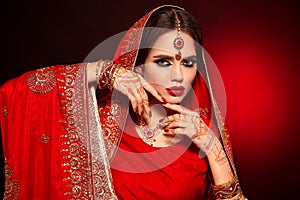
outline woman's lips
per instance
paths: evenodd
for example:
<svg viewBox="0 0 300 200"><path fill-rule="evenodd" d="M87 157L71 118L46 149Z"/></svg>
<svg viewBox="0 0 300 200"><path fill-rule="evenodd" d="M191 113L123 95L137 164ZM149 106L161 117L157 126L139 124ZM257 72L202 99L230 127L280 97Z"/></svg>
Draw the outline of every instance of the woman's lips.
<svg viewBox="0 0 300 200"><path fill-rule="evenodd" d="M172 96L181 96L184 92L185 88L182 86L174 86L166 89L168 93Z"/></svg>

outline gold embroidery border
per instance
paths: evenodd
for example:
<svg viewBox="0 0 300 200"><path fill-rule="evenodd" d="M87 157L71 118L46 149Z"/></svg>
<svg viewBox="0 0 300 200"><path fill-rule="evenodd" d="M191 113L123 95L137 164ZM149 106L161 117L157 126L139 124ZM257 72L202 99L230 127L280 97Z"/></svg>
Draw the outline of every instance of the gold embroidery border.
<svg viewBox="0 0 300 200"><path fill-rule="evenodd" d="M12 179L13 173L13 171L9 165L8 166L7 160L5 157L5 167L4 165L5 173L5 184L4 199L2 200L14 200L18 199L18 198L20 191L20 185L18 181L14 179Z"/></svg>
<svg viewBox="0 0 300 200"><path fill-rule="evenodd" d="M71 65L63 66L58 69L58 76L57 80L59 93L60 97L60 103L61 117L62 117L59 121L62 127L62 131L61 136L62 145L61 152L63 156L64 162L62 166L66 175L63 179L66 183L67 191L63 194L70 197L68 199L90 199L88 184L88 180L89 168L87 163L88 159L86 150L84 146L80 140L75 124L77 119L74 114L75 110L73 105L74 89L75 80L78 74L79 67L83 67L84 64L75 64Z"/></svg>

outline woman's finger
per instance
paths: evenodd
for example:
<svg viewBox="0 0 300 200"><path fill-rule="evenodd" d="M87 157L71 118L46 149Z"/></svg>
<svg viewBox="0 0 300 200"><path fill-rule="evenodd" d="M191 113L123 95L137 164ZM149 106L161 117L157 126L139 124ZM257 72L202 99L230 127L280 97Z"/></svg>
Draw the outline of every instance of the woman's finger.
<svg viewBox="0 0 300 200"><path fill-rule="evenodd" d="M167 129L164 133L164 135L174 136L179 135L186 135L186 129L183 127L177 127L179 128L171 129Z"/></svg>
<svg viewBox="0 0 300 200"><path fill-rule="evenodd" d="M181 121L181 114L177 113L172 115L166 116L163 120L163 122L167 123L175 121Z"/></svg>
<svg viewBox="0 0 300 200"><path fill-rule="evenodd" d="M169 109L185 115L191 115L193 112L182 106L178 104L165 103L164 105L163 103L163 106Z"/></svg>
<svg viewBox="0 0 300 200"><path fill-rule="evenodd" d="M156 99L163 103L167 103L166 102L165 98L160 95L156 90L154 87L153 87L147 82L146 81L142 76L138 74L139 77L142 85L145 89L146 90L152 94Z"/></svg>
<svg viewBox="0 0 300 200"><path fill-rule="evenodd" d="M139 112L138 111L138 107L137 109L138 103L136 99L133 94L129 93L128 92L127 96L130 102L135 113Z"/></svg>
<svg viewBox="0 0 300 200"><path fill-rule="evenodd" d="M177 113L176 114L170 115L165 117L162 121L165 122L180 121L192 121L192 117L193 119L194 115L189 115Z"/></svg>
<svg viewBox="0 0 300 200"><path fill-rule="evenodd" d="M150 109L149 105L148 96L144 88L141 86L140 89L140 94L142 99L143 109L144 110L146 111L147 115L149 115Z"/></svg>
<svg viewBox="0 0 300 200"><path fill-rule="evenodd" d="M142 112L142 115L141 115L143 119L146 123L146 124L150 124L151 119L149 115L149 110L147 113L147 107L144 106L144 108Z"/></svg>
<svg viewBox="0 0 300 200"><path fill-rule="evenodd" d="M174 122L167 123L167 124L164 128L164 130L172 129L179 128L184 128L185 127L182 122L178 121L172 121Z"/></svg>
<svg viewBox="0 0 300 200"><path fill-rule="evenodd" d="M195 132L195 128L194 130L192 123L188 122L170 122L172 123L168 123L166 127L164 127L164 131L165 129L166 133L177 134L181 134L185 135L191 139Z"/></svg>
<svg viewBox="0 0 300 200"><path fill-rule="evenodd" d="M137 105L136 104L137 108L137 112L139 116L140 115L141 117L144 107L144 100L141 94L141 89L142 87L138 88L136 88L136 90L132 93L134 94L132 94L136 101Z"/></svg>

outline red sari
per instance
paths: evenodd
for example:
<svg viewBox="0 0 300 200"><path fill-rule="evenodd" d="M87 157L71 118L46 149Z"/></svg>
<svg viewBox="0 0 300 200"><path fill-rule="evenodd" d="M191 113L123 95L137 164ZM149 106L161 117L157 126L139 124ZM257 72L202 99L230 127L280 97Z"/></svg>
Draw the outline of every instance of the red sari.
<svg viewBox="0 0 300 200"><path fill-rule="evenodd" d="M184 199L195 200L204 199L205 194L207 187L207 180L208 164L206 159L199 156L199 149L188 141L183 141L168 147L160 148L154 147L147 144L139 137L134 127L134 123L130 119L127 124L117 153L112 163L112 174L114 186L119 199L143 199L147 200L150 199L179 200Z"/></svg>
<svg viewBox="0 0 300 200"><path fill-rule="evenodd" d="M5 193L4 199L100 199L114 199L126 197L131 198L141 198L150 192L155 196L169 198L191 195L191 199L201 198L204 194L209 183L205 175L209 172L206 160L198 157L198 153L193 145L189 145L177 159L169 165L155 171L145 173L143 179L137 174L119 172L110 163L116 154L115 162L119 160L126 165L128 162L119 156L120 149L116 155L119 146L133 152L143 152L148 153L156 150L137 140L136 144L123 132L128 112L129 104L125 96L115 96L118 101L111 101L111 93L106 91L96 98L96 82L89 82L87 67L88 63L74 65L49 67L29 72L4 84L0 89L1 127L2 146L5 159ZM200 113L205 110L205 114L201 115L208 125L214 124L216 128L233 169L233 165L229 140L213 96L208 80L208 74L199 74L194 81L193 88L195 93L183 104L192 109L198 109ZM160 7L151 11L134 24L125 35L117 49L114 61L121 64L125 68L133 70L135 64L143 29L148 19ZM159 157L155 157L154 161L144 163L146 168L158 163L156 159L165 160L185 146L180 143L170 147L166 148ZM134 133L130 125L126 129L127 133ZM141 187L136 187L136 182L140 182ZM132 174L133 180L129 180L128 176ZM126 188L121 180L126 180ZM147 180L152 180L149 184Z"/></svg>

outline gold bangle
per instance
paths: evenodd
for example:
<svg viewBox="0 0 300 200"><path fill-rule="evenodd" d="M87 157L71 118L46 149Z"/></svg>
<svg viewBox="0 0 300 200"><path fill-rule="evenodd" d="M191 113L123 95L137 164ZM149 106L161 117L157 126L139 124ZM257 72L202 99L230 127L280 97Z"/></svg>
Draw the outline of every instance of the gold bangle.
<svg viewBox="0 0 300 200"><path fill-rule="evenodd" d="M241 200L241 199L243 196L242 192L241 192L237 195L238 196L231 200Z"/></svg>
<svg viewBox="0 0 300 200"><path fill-rule="evenodd" d="M218 185L210 185L211 193L214 199L225 199L232 198L236 196L242 192L240 186L238 179L235 176L233 179L225 183Z"/></svg>
<svg viewBox="0 0 300 200"><path fill-rule="evenodd" d="M98 83L100 79L100 62L104 62L101 60L99 60L96 64L96 83Z"/></svg>
<svg viewBox="0 0 300 200"><path fill-rule="evenodd" d="M106 61L108 60L104 61L103 66L103 71L100 73L98 82L97 83L99 89L103 89L110 88L111 79L114 68L114 63L111 61Z"/></svg>
<svg viewBox="0 0 300 200"><path fill-rule="evenodd" d="M213 184L210 186L214 189L224 189L222 188L227 187L231 185L231 184L236 182L237 180L237 179L234 175L233 178L230 180L224 183L216 185Z"/></svg>
<svg viewBox="0 0 300 200"><path fill-rule="evenodd" d="M115 80L117 76L119 70L121 66L121 64L117 64L117 66L116 64L112 73L110 84L110 91L112 91Z"/></svg>

